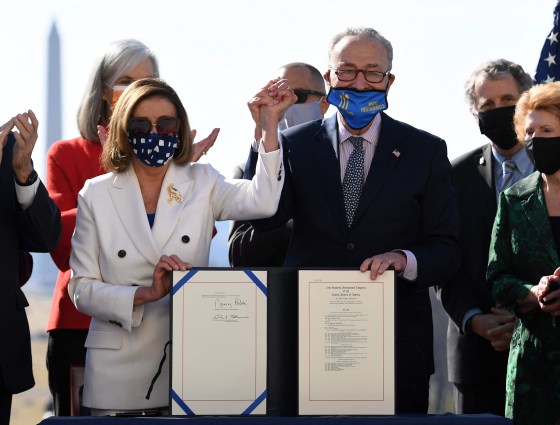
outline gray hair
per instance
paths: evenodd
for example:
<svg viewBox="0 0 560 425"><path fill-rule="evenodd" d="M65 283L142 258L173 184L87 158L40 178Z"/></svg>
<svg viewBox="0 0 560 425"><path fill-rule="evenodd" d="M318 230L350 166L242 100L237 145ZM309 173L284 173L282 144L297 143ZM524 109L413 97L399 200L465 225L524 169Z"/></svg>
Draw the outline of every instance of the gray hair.
<svg viewBox="0 0 560 425"><path fill-rule="evenodd" d="M127 39L112 42L108 48L98 59L93 69L77 114L77 122L80 133L83 138L90 141L99 141L97 133L97 124L107 125L110 114L110 106L103 98L103 91L104 85L111 87L119 78L136 68L138 64L147 58L151 60L155 77L159 77L159 69L157 60L153 52L141 42L133 39Z"/></svg>
<svg viewBox="0 0 560 425"><path fill-rule="evenodd" d="M365 36L378 41L385 47L387 53L387 57L389 64L389 70L393 69L392 68L393 54L393 48L390 42L377 31L371 28L363 27L358 28L348 28L342 32L339 33L332 38L329 47L328 53L329 61L336 44L339 43L344 37L351 36Z"/></svg>
<svg viewBox="0 0 560 425"><path fill-rule="evenodd" d="M485 62L472 73L469 79L465 84L465 96L471 110L477 111L475 88L477 81L487 79L495 80L503 78L510 74L516 82L519 92L523 93L532 87L533 81L530 75L526 73L521 66L505 59L498 59Z"/></svg>

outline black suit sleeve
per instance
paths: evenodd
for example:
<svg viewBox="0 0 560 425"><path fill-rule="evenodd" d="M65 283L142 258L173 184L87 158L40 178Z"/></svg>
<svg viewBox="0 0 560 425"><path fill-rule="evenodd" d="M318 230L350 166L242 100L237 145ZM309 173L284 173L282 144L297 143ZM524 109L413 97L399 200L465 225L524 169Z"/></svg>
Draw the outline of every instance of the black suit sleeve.
<svg viewBox="0 0 560 425"><path fill-rule="evenodd" d="M458 329L462 332L463 319L468 311L477 308L477 302L473 295L471 288L471 284L466 278L464 270L461 269L453 278L444 285L437 287L437 294L445 311Z"/></svg>
<svg viewBox="0 0 560 425"><path fill-rule="evenodd" d="M61 233L61 218L60 211L54 201L50 198L46 189L42 182L39 182L37 192L32 203L27 209L19 211L17 217L17 221L21 236L21 246L23 250L33 252L50 252L56 247L60 239Z"/></svg>
<svg viewBox="0 0 560 425"><path fill-rule="evenodd" d="M20 251L18 265L18 271L19 285L22 286L28 281L32 273L33 267L33 258L29 252L24 251Z"/></svg>
<svg viewBox="0 0 560 425"><path fill-rule="evenodd" d="M278 267L283 265L285 256L291 235L291 228L287 225L268 231L258 231L252 226L250 222L244 221L235 223L230 235L229 244L229 258L230 264L234 267Z"/></svg>
<svg viewBox="0 0 560 425"><path fill-rule="evenodd" d="M491 307L495 305L493 298L487 288L485 275L488 262L488 253L490 241L490 236L495 214L495 195L491 177L491 152L489 146L484 146L467 153L453 162L453 182L458 194L460 222L459 242L461 250L461 267L454 277L437 288L438 296L445 310L457 328L461 330L464 318L468 311L476 309L488 314ZM481 161L484 154L488 158Z"/></svg>

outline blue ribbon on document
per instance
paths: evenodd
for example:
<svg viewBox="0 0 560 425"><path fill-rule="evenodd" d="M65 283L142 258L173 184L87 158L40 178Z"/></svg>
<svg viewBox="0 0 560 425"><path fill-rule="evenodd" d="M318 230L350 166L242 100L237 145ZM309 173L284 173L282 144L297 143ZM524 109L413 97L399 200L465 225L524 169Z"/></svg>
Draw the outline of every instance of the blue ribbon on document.
<svg viewBox="0 0 560 425"><path fill-rule="evenodd" d="M249 270L244 270L244 271L251 279L255 284L263 293L266 297L267 295L268 297L267 288L253 272Z"/></svg>
<svg viewBox="0 0 560 425"><path fill-rule="evenodd" d="M251 414L254 410L267 396L267 390L265 389L261 395L244 411L240 414L244 415L248 415Z"/></svg>
<svg viewBox="0 0 560 425"><path fill-rule="evenodd" d="M179 406L187 415L195 415L195 414L174 390L171 390L171 395L173 399Z"/></svg>
<svg viewBox="0 0 560 425"><path fill-rule="evenodd" d="M196 269L192 269L186 274L173 286L172 295L174 295L199 271Z"/></svg>

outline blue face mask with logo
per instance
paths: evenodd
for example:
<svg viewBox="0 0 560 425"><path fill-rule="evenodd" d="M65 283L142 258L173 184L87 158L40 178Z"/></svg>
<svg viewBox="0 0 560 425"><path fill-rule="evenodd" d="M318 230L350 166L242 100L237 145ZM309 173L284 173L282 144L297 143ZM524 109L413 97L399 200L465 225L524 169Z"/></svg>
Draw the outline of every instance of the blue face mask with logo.
<svg viewBox="0 0 560 425"><path fill-rule="evenodd" d="M136 157L143 163L151 167L161 167L171 160L178 145L178 138L177 134L162 135L152 132L147 135L136 134L129 132L128 137L129 142Z"/></svg>
<svg viewBox="0 0 560 425"><path fill-rule="evenodd" d="M388 109L387 94L386 90L359 90L351 88L343 88L331 87L327 97L327 101L339 110L348 126L356 130L362 129L372 122L376 114Z"/></svg>

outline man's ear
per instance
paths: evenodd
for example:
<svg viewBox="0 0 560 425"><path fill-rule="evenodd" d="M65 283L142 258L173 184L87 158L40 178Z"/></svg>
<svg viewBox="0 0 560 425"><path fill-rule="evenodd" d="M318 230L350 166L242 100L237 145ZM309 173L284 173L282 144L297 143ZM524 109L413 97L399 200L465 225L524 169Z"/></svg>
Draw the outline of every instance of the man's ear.
<svg viewBox="0 0 560 425"><path fill-rule="evenodd" d="M395 75L391 73L392 74L389 74L388 82L386 90L387 94L389 93L389 90L393 83L395 79Z"/></svg>
<svg viewBox="0 0 560 425"><path fill-rule="evenodd" d="M330 83L330 69L328 69L323 76L324 79L327 85L327 88L330 88L331 84Z"/></svg>
<svg viewBox="0 0 560 425"><path fill-rule="evenodd" d="M470 108L470 111L475 120L478 126L479 120L478 113L474 108Z"/></svg>
<svg viewBox="0 0 560 425"><path fill-rule="evenodd" d="M321 115L324 116L328 109L330 105L327 100L327 96L322 96L319 101L320 107Z"/></svg>

